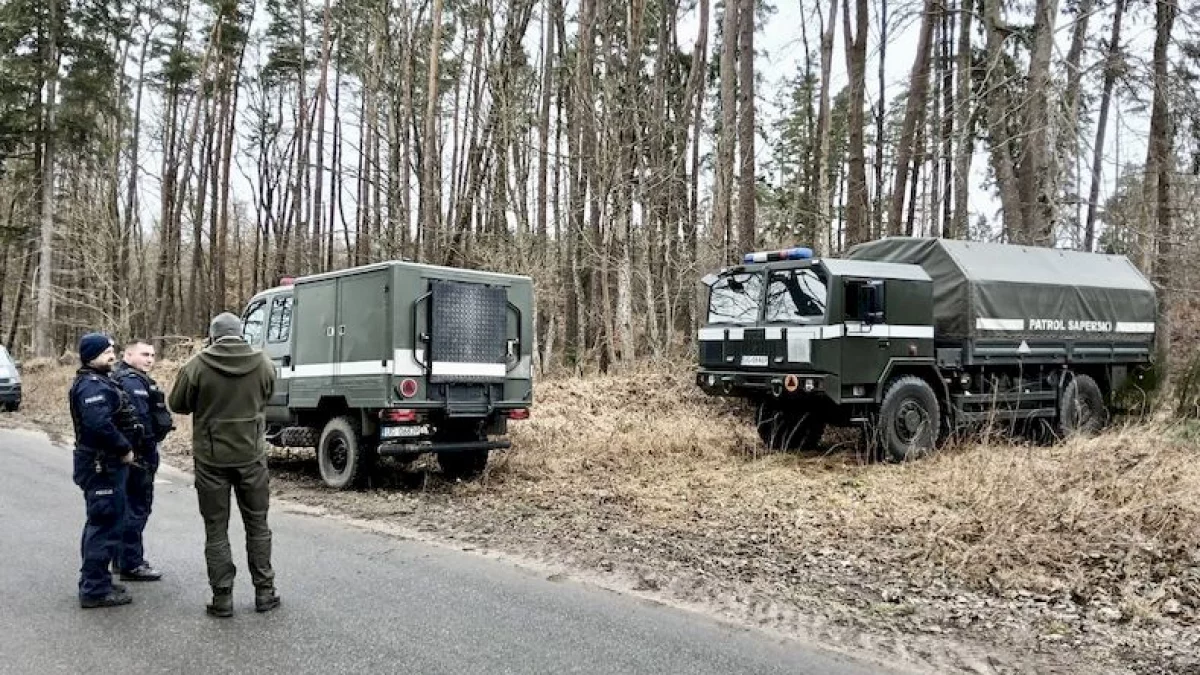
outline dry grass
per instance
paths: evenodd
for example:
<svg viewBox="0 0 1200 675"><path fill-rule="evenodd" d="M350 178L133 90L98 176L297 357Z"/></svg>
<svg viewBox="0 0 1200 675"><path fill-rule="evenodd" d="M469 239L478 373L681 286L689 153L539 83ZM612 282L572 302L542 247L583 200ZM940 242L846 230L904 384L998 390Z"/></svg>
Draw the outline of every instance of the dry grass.
<svg viewBox="0 0 1200 675"><path fill-rule="evenodd" d="M849 448L808 455L762 454L747 409L704 398L685 376L654 374L541 383L534 418L513 432L518 448L499 477L506 487L584 496L596 492L625 506L629 515L648 525L713 533L730 528L760 532L785 549L832 545L891 564L905 564L916 577L949 572L979 587L1122 593L1136 580L1183 584L1200 548L1200 470L1197 447L1181 427L1163 425L1119 427L1099 438L1073 441L1047 447L975 443L949 448L928 459L904 465L863 465Z"/></svg>
<svg viewBox="0 0 1200 675"><path fill-rule="evenodd" d="M486 503L497 512L531 508L576 526L592 514L605 514L626 528L654 538L710 542L714 551L736 539L749 555L786 558L825 548L906 573L915 580L949 576L981 590L1027 589L1039 593L1069 593L1083 601L1097 596L1131 607L1153 607L1172 598L1192 609L1200 595L1196 556L1200 548L1200 465L1190 427L1165 425L1120 427L1098 438L1042 447L981 443L956 445L924 460L904 465L862 464L853 450L836 445L819 454L765 454L751 426L749 410L739 404L706 398L692 384L687 370L669 374L651 371L618 376L539 380L532 420L512 424L513 450L495 460L485 481L432 488L439 498ZM69 430L65 394L73 372L68 368L30 363L25 384L27 416L46 427ZM167 451L186 454L188 423L184 418ZM167 386L178 367L163 363L154 375Z"/></svg>

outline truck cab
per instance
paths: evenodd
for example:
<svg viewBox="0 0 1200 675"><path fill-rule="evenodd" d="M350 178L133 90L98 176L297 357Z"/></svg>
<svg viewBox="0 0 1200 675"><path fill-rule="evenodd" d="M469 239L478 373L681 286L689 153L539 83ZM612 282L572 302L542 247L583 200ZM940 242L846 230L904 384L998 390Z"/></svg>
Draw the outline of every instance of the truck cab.
<svg viewBox="0 0 1200 675"><path fill-rule="evenodd" d="M930 277L917 265L814 258L809 248L791 249L746 254L743 263L704 278L708 291L707 318L699 333L697 385L709 395L747 398L757 403L756 426L764 442L776 449L815 448L827 425L844 426L865 422L891 375L915 367L928 367L934 356Z"/></svg>
<svg viewBox="0 0 1200 675"><path fill-rule="evenodd" d="M490 451L510 447L505 437L509 420L527 420L532 402L532 281L527 277L393 261L282 281L279 285L256 294L244 307L244 338L274 363L277 383L267 406L268 440L281 447L315 447L322 477L330 487L341 489L364 483L377 457L390 456L409 462L424 453L435 453L445 474L458 478L474 477L485 469Z"/></svg>

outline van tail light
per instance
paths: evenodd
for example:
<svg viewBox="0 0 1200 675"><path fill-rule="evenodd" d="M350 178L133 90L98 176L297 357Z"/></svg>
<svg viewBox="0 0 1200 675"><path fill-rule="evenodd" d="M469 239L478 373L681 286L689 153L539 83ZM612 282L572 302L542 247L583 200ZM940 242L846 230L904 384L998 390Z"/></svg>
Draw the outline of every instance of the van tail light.
<svg viewBox="0 0 1200 675"><path fill-rule="evenodd" d="M379 416L381 421L387 422L406 423L417 422L417 411L409 409L385 409L380 411Z"/></svg>
<svg viewBox="0 0 1200 675"><path fill-rule="evenodd" d="M512 420L527 420L530 416L530 411L527 409L514 409L507 411L507 417Z"/></svg>

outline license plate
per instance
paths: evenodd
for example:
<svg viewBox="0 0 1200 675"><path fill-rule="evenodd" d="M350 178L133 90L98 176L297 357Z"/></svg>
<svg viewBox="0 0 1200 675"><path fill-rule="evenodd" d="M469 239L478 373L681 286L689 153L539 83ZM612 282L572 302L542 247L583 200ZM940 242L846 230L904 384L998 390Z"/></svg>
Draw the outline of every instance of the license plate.
<svg viewBox="0 0 1200 675"><path fill-rule="evenodd" d="M769 365L768 356L751 355L742 357L741 363L743 366L758 367L765 367Z"/></svg>
<svg viewBox="0 0 1200 675"><path fill-rule="evenodd" d="M380 438L409 438L427 435L428 431L428 426L393 426L380 428Z"/></svg>

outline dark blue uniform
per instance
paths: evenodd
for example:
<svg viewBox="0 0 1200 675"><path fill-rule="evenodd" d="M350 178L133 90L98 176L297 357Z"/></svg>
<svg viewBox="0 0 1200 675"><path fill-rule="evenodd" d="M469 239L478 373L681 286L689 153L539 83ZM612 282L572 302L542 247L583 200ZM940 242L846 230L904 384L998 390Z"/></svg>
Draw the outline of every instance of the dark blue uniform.
<svg viewBox="0 0 1200 675"><path fill-rule="evenodd" d="M122 362L118 365L113 377L126 394L145 432L139 447L135 448L137 463L129 468L127 484L127 516L122 540L123 547L119 570L130 573L145 564L143 534L152 509L154 482L160 459L158 445L171 429L170 415L165 404L165 395L148 375Z"/></svg>
<svg viewBox="0 0 1200 675"><path fill-rule="evenodd" d="M134 448L134 444L118 425L118 414L122 405L122 393L118 385L105 374L86 367L79 370L69 393L70 408L75 431L76 445L74 453L74 482L83 490L87 517L82 536L81 550L82 562L79 590L80 599L102 598L113 591L110 564L120 560L121 537L126 511L126 485L128 470L120 459Z"/></svg>

